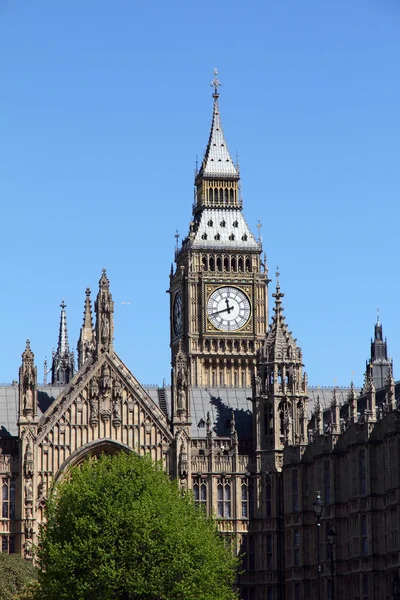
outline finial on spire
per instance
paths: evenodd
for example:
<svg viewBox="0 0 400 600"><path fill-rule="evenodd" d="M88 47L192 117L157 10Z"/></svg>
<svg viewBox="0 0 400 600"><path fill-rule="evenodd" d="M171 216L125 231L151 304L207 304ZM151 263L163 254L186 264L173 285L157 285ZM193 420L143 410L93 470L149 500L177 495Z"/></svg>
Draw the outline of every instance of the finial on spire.
<svg viewBox="0 0 400 600"><path fill-rule="evenodd" d="M214 78L210 85L215 88L214 89L213 97L216 99L219 97L218 89L221 85L221 84L217 77L218 73L218 71L215 67L214 72Z"/></svg>
<svg viewBox="0 0 400 600"><path fill-rule="evenodd" d="M276 286L279 287L280 285L279 276L280 278L280 274L279 265L278 267L277 265L275 274L276 278Z"/></svg>
<svg viewBox="0 0 400 600"><path fill-rule="evenodd" d="M380 321L380 316L379 311L380 313L379 308L379 306L377 309L377 322L379 325Z"/></svg>

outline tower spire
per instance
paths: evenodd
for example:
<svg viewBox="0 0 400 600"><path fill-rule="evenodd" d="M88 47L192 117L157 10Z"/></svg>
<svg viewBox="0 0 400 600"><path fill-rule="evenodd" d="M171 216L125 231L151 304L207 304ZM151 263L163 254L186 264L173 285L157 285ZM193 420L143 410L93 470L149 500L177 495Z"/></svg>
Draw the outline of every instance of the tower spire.
<svg viewBox="0 0 400 600"><path fill-rule="evenodd" d="M72 378L74 374L74 354L69 351L66 311L66 304L63 298L60 305L61 309L58 342L57 350L54 352L52 360L52 384L55 385L59 384L64 385L68 383Z"/></svg>

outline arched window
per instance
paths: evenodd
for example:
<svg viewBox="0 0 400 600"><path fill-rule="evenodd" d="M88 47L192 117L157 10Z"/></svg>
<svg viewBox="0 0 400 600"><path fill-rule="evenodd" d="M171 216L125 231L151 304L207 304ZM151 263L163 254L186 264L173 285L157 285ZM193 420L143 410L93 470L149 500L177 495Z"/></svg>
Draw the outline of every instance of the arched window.
<svg viewBox="0 0 400 600"><path fill-rule="evenodd" d="M229 257L227 256L225 256L224 261L224 270L228 272L230 271Z"/></svg>
<svg viewBox="0 0 400 600"><path fill-rule="evenodd" d="M231 262L231 267L232 271L236 272L237 270L237 264L236 257L232 257Z"/></svg>
<svg viewBox="0 0 400 600"><path fill-rule="evenodd" d="M214 256L210 256L209 261L209 267L210 271L215 271L215 261Z"/></svg>
<svg viewBox="0 0 400 600"><path fill-rule="evenodd" d="M196 479L193 485L193 493L194 501L196 505L206 507L207 501L207 484L205 480Z"/></svg>
<svg viewBox="0 0 400 600"><path fill-rule="evenodd" d="M202 266L203 270L207 270L207 258L204 254L202 257Z"/></svg>
<svg viewBox="0 0 400 600"><path fill-rule="evenodd" d="M234 201L234 193L233 189L230 189L230 200L232 204Z"/></svg>
<svg viewBox="0 0 400 600"><path fill-rule="evenodd" d="M231 491L230 482L224 479L219 481L217 488L217 511L218 517L223 518L231 518Z"/></svg>
<svg viewBox="0 0 400 600"><path fill-rule="evenodd" d="M214 191L214 203L218 203L218 188L215 188Z"/></svg>
<svg viewBox="0 0 400 600"><path fill-rule="evenodd" d="M218 255L217 258L217 269L218 271L222 271L222 259L220 255Z"/></svg>
<svg viewBox="0 0 400 600"><path fill-rule="evenodd" d="M213 188L210 187L208 190L208 198L211 203L212 203L213 199Z"/></svg>
<svg viewBox="0 0 400 600"><path fill-rule="evenodd" d="M210 342L211 341L207 340L205 342L205 348L206 352L209 352L210 350Z"/></svg>
<svg viewBox="0 0 400 600"><path fill-rule="evenodd" d="M238 260L238 270L239 272L243 272L244 268L244 263L243 258L241 255Z"/></svg>
<svg viewBox="0 0 400 600"><path fill-rule="evenodd" d="M251 272L252 268L251 267L251 259L248 257L246 257L246 270L247 272Z"/></svg>
<svg viewBox="0 0 400 600"><path fill-rule="evenodd" d="M223 195L224 193L223 188L220 188L219 195L220 203L223 203Z"/></svg>

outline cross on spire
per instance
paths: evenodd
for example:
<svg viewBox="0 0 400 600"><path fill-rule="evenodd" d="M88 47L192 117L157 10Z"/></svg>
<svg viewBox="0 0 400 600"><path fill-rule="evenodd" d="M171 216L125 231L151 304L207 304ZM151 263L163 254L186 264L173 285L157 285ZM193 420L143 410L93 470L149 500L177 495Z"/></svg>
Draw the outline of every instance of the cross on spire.
<svg viewBox="0 0 400 600"><path fill-rule="evenodd" d="M221 85L221 84L217 77L218 71L215 67L214 72L214 78L210 85L212 86L210 87L214 87L214 92L213 96L214 98L218 98L219 96L218 89Z"/></svg>
<svg viewBox="0 0 400 600"><path fill-rule="evenodd" d="M178 250L178 243L180 235L178 232L178 230L176 230L176 232L174 236L176 240L176 250Z"/></svg>
<svg viewBox="0 0 400 600"><path fill-rule="evenodd" d="M259 219L256 226L258 230L258 238L260 242L261 239L261 231L260 233L262 226L262 224Z"/></svg>

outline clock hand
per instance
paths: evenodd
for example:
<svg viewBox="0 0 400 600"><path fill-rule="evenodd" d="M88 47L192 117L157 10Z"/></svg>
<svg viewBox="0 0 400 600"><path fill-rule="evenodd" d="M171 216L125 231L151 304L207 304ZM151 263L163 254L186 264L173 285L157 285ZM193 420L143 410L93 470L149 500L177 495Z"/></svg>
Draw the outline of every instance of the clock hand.
<svg viewBox="0 0 400 600"><path fill-rule="evenodd" d="M219 314L223 312L227 312L228 310L228 314L233 307L229 307L224 309L211 313L211 315L215 315Z"/></svg>
<svg viewBox="0 0 400 600"><path fill-rule="evenodd" d="M227 309L226 310L228 311L228 315L233 308L234 307L230 307L229 304L229 300L226 298L225 300L227 305Z"/></svg>

